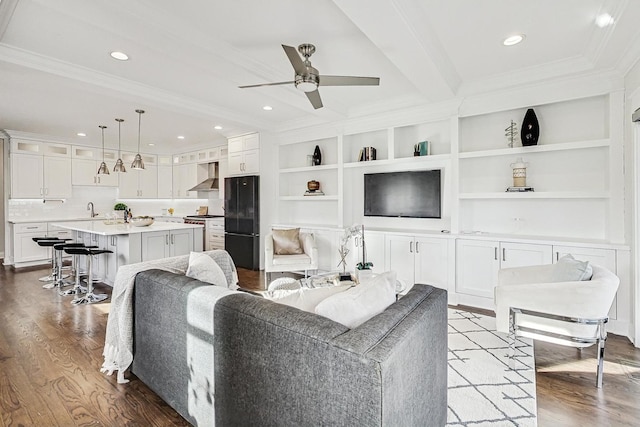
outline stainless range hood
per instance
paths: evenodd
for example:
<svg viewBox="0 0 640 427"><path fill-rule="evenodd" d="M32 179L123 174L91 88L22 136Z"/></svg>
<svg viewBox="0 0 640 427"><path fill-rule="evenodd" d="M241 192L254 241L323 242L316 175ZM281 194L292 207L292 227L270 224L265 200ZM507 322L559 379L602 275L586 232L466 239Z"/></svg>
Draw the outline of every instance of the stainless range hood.
<svg viewBox="0 0 640 427"><path fill-rule="evenodd" d="M210 191L219 190L218 167L218 163L214 162L207 165L207 178L192 188L187 191Z"/></svg>

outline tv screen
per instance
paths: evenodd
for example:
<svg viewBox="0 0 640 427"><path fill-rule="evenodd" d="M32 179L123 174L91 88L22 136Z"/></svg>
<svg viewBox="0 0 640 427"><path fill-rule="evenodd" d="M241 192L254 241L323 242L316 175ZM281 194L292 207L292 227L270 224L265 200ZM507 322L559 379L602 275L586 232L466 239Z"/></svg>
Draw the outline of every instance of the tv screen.
<svg viewBox="0 0 640 427"><path fill-rule="evenodd" d="M364 174L364 216L423 218L441 218L441 170L427 170L425 171L414 171L368 174Z"/></svg>

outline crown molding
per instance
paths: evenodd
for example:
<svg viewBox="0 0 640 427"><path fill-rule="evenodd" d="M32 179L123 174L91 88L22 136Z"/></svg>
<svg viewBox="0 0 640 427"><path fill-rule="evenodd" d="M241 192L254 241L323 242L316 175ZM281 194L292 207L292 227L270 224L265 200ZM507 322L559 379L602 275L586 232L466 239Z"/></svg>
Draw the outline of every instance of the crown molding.
<svg viewBox="0 0 640 427"><path fill-rule="evenodd" d="M0 0L0 41L1 41L6 31L13 16L14 11L18 4L19 0Z"/></svg>

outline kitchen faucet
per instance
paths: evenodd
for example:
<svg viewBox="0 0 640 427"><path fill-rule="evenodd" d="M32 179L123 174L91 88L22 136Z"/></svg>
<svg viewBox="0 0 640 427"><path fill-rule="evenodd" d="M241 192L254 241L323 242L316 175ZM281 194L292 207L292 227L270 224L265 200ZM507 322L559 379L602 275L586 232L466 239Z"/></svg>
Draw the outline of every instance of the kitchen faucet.
<svg viewBox="0 0 640 427"><path fill-rule="evenodd" d="M93 202L89 202L87 206L87 210L90 210L91 218L93 218L98 215L94 211L94 206Z"/></svg>

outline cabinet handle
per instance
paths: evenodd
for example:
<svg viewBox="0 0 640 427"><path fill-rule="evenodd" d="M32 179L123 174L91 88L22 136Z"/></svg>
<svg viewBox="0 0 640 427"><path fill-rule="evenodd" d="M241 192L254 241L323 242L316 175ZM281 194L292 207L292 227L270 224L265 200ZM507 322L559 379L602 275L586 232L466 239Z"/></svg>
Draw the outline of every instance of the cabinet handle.
<svg viewBox="0 0 640 427"><path fill-rule="evenodd" d="M44 194L47 195L49 194L49 190L48 188L44 188Z"/></svg>
<svg viewBox="0 0 640 427"><path fill-rule="evenodd" d="M25 228L29 229L36 229L39 227L35 226L32 226L28 227Z"/></svg>
<svg viewBox="0 0 640 427"><path fill-rule="evenodd" d="M418 253L419 253L419 242L416 242L415 245L415 252Z"/></svg>
<svg viewBox="0 0 640 427"><path fill-rule="evenodd" d="M169 236L167 233L166 238L166 245L169 245Z"/></svg>
<svg viewBox="0 0 640 427"><path fill-rule="evenodd" d="M410 242L410 253L413 253L413 242Z"/></svg>
<svg viewBox="0 0 640 427"><path fill-rule="evenodd" d="M96 176L92 177L94 178L94 184L97 184L97 180Z"/></svg>
<svg viewBox="0 0 640 427"><path fill-rule="evenodd" d="M497 262L498 258L498 248L496 247L494 247L494 260L496 260Z"/></svg>
<svg viewBox="0 0 640 427"><path fill-rule="evenodd" d="M97 179L97 183L100 184L100 178L98 175Z"/></svg>
<svg viewBox="0 0 640 427"><path fill-rule="evenodd" d="M502 248L502 261L506 261L506 248Z"/></svg>
<svg viewBox="0 0 640 427"><path fill-rule="evenodd" d="M559 259L559 253L560 252L556 251L556 261L560 260Z"/></svg>
<svg viewBox="0 0 640 427"><path fill-rule="evenodd" d="M175 244L175 236L173 235L171 235L171 243L172 245Z"/></svg>
<svg viewBox="0 0 640 427"><path fill-rule="evenodd" d="M44 193L43 188L40 188L40 195L44 195Z"/></svg>

